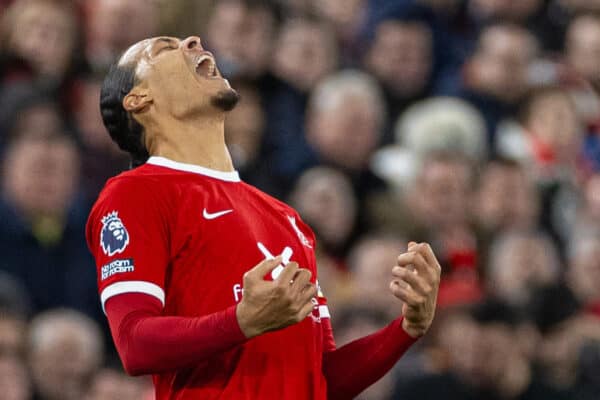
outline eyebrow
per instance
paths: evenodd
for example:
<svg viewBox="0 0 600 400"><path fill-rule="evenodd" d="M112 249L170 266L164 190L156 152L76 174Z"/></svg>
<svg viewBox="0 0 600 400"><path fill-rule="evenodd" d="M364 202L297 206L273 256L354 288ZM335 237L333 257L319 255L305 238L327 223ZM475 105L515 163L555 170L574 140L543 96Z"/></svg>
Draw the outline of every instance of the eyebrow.
<svg viewBox="0 0 600 400"><path fill-rule="evenodd" d="M175 42L176 41L172 38L166 37L159 37L158 39L157 37L157 42L163 42L171 44Z"/></svg>

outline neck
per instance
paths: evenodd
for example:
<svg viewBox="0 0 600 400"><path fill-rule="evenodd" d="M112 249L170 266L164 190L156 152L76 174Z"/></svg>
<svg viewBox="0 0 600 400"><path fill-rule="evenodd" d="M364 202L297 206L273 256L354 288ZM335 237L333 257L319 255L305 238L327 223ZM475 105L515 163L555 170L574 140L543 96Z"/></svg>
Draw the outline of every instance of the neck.
<svg viewBox="0 0 600 400"><path fill-rule="evenodd" d="M164 157L178 162L197 165L216 170L227 172L233 171L234 167L228 150L225 143L224 130L224 114L212 116L203 115L182 121L178 120L159 121L147 128L146 141L150 155Z"/></svg>

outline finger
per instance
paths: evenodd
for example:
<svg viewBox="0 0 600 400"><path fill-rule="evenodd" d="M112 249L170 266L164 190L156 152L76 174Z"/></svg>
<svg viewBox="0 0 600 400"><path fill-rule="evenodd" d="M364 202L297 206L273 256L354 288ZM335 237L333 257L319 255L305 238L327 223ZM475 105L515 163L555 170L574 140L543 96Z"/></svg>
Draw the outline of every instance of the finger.
<svg viewBox="0 0 600 400"><path fill-rule="evenodd" d="M309 283L305 284L305 285L300 293L298 300L302 303L309 301L311 301L311 299L317 295L317 290L318 292L316 285Z"/></svg>
<svg viewBox="0 0 600 400"><path fill-rule="evenodd" d="M252 282L259 280L263 280L265 276L273 270L280 264L282 260L280 256L270 259L266 259L261 262L251 269L244 274L244 281Z"/></svg>
<svg viewBox="0 0 600 400"><path fill-rule="evenodd" d="M413 241L411 241L409 242L407 247L410 252L411 248L417 245L417 242Z"/></svg>
<svg viewBox="0 0 600 400"><path fill-rule="evenodd" d="M432 289L431 285L422 277L406 268L402 267L394 267L392 271L392 275L397 278L406 283L418 293L425 296L428 296Z"/></svg>
<svg viewBox="0 0 600 400"><path fill-rule="evenodd" d="M313 273L309 270L304 268L299 268L296 273L292 279L292 284L291 284L293 292L299 292L305 287L307 283L309 283Z"/></svg>
<svg viewBox="0 0 600 400"><path fill-rule="evenodd" d="M419 275L427 279L431 279L433 277L433 273L430 269L431 267L427 263L424 257L419 253L415 251L410 251L400 255L398 258L398 266L405 267L414 266Z"/></svg>
<svg viewBox="0 0 600 400"><path fill-rule="evenodd" d="M418 308L424 304L424 300L421 296L416 293L412 289L403 287L396 282L397 281L392 281L390 285L390 289L394 295L405 303L408 307L413 308Z"/></svg>
<svg viewBox="0 0 600 400"><path fill-rule="evenodd" d="M425 259L429 265L434 267L435 268L439 271L441 271L441 267L431 247L428 243L424 242L422 243L421 243L417 246L417 250Z"/></svg>
<svg viewBox="0 0 600 400"><path fill-rule="evenodd" d="M277 283L281 285L288 286L290 285L290 281L292 281L292 280L299 268L298 264L295 262L290 262L284 267L282 272L280 274L275 281Z"/></svg>
<svg viewBox="0 0 600 400"><path fill-rule="evenodd" d="M309 315L312 311L314 307L314 305L310 301L303 305L298 314L298 321L301 321Z"/></svg>

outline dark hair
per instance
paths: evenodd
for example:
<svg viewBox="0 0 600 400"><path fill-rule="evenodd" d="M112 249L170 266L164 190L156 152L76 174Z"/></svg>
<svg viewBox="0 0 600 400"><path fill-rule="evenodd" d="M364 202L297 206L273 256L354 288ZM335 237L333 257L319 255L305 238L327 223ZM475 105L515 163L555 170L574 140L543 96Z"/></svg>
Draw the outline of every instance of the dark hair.
<svg viewBox="0 0 600 400"><path fill-rule="evenodd" d="M144 130L142 125L137 122L129 112L125 110L122 103L125 96L129 93L136 83L135 65L120 66L117 64L113 64L103 82L100 97L100 109L103 121L111 137L118 145L121 149L129 153L132 159L132 167L136 167L146 162L149 157L149 153L144 144Z"/></svg>

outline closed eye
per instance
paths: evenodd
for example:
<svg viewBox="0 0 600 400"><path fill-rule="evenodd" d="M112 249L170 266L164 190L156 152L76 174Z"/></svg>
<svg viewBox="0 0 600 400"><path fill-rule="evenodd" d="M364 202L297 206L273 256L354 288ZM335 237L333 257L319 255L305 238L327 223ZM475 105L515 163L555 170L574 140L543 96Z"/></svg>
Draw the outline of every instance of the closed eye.
<svg viewBox="0 0 600 400"><path fill-rule="evenodd" d="M155 56L157 56L163 52L169 50L174 50L179 48L173 45L166 45L168 46L164 46L160 48L159 48L155 54Z"/></svg>

